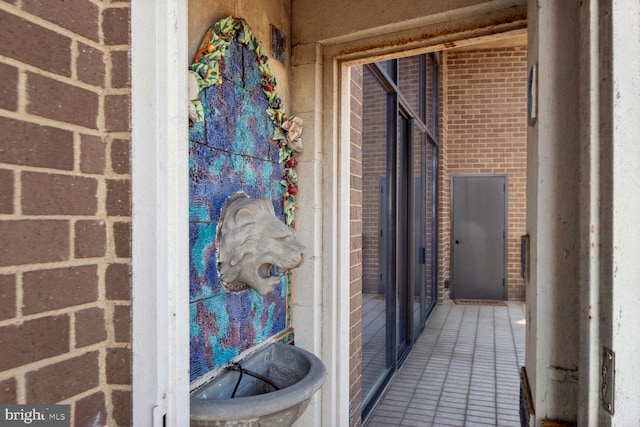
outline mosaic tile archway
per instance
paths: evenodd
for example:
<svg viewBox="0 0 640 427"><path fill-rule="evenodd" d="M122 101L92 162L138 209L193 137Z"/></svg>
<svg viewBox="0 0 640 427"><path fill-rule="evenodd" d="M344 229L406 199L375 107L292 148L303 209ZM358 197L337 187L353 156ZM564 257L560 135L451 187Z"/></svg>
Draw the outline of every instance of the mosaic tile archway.
<svg viewBox="0 0 640 427"><path fill-rule="evenodd" d="M272 201L278 218L289 225L293 223L297 189L296 160L301 129L293 119L288 119L276 90L276 81L268 66L268 57L244 20L230 17L220 21L209 29L190 69L190 75L197 85L196 97L192 102L192 121L189 134L190 154L190 355L191 381L230 361L242 352L272 336L289 342L293 337L290 327L290 275L284 275L275 290L263 297L251 289L231 293L221 284L217 268L216 233L223 205L232 195L242 192L252 198L265 198Z"/></svg>

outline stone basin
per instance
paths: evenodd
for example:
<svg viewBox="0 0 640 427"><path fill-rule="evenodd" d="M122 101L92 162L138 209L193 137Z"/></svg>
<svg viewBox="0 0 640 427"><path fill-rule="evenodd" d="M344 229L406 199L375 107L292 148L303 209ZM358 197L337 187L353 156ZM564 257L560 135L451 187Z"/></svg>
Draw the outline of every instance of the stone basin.
<svg viewBox="0 0 640 427"><path fill-rule="evenodd" d="M280 343L273 343L242 361L193 392L190 401L190 412L191 426L239 426L248 425L264 427L273 426L290 426L302 415L314 393L321 387L325 379L326 371L322 361L314 355L300 348ZM256 374L264 379L257 378L251 375ZM243 371L241 379L240 366Z"/></svg>

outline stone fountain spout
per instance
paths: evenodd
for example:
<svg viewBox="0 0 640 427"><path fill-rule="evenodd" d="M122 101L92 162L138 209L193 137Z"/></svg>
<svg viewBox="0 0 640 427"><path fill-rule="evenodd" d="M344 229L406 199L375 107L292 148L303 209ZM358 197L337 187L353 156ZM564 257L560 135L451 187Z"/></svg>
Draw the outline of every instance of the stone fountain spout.
<svg viewBox="0 0 640 427"><path fill-rule="evenodd" d="M296 232L277 218L271 201L264 199L252 199L240 193L231 197L222 210L217 236L218 258L218 269L222 283L229 291L239 291L250 287L261 295L265 295L274 290L280 282L281 275L290 270L299 266L304 260L304 246L298 241Z"/></svg>

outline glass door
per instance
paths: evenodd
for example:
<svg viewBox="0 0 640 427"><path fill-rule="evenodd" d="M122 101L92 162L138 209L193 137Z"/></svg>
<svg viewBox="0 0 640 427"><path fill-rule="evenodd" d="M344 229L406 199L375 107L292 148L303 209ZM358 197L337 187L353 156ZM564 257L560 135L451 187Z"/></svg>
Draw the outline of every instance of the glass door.
<svg viewBox="0 0 640 427"><path fill-rule="evenodd" d="M424 327L425 313L424 307L429 296L423 285L425 278L426 239L427 217L427 207L426 194L427 182L425 150L425 135L415 126L414 131L412 149L414 162L410 179L413 181L412 207L410 217L410 221L413 225L412 235L413 239L411 243L413 251L410 261L410 267L414 272L412 279L412 297L410 303L412 312L413 336L415 341Z"/></svg>
<svg viewBox="0 0 640 427"><path fill-rule="evenodd" d="M412 315L411 308L413 288L412 283L414 272L410 263L414 256L414 250L411 243L414 239L413 235L415 226L410 215L414 208L414 202L411 196L415 191L414 184L411 179L413 159L411 152L412 141L411 136L412 121L403 111L398 113L397 138L397 188L396 192L397 232L395 238L397 242L396 263L398 267L395 281L396 311L396 361L400 362L406 355L413 340L411 332Z"/></svg>
<svg viewBox="0 0 640 427"><path fill-rule="evenodd" d="M376 393L388 378L392 368L391 341L390 335L393 328L393 289L391 277L395 274L394 262L391 257L395 249L391 236L395 234L395 225L393 204L394 194L394 163L387 160L394 155L393 144L388 143L392 134L388 132L389 127L387 110L392 101L391 95L369 67L365 67L363 74L362 184L362 391L363 409L374 399Z"/></svg>
<svg viewBox="0 0 640 427"><path fill-rule="evenodd" d="M362 298L362 406L365 419L394 373L405 360L436 303L436 209L437 145L437 76L437 64L431 55L388 60L364 66L362 86Z"/></svg>

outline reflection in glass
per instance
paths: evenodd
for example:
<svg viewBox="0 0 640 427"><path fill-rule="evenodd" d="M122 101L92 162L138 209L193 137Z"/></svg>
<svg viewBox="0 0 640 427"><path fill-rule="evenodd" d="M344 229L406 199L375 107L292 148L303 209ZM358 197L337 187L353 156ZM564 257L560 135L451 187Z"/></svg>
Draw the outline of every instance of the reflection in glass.
<svg viewBox="0 0 640 427"><path fill-rule="evenodd" d="M363 417L369 414L391 374L401 365L436 304L437 164L438 65L431 53L419 56L379 62L363 67L362 100L362 144L361 148L362 184L362 397Z"/></svg>
<svg viewBox="0 0 640 427"><path fill-rule="evenodd" d="M427 129L436 139L438 134L438 122L437 118L438 108L438 98L437 94L438 86L438 65L433 54L426 55L426 76L424 88L425 90L424 99L425 101L426 113L424 118Z"/></svg>
<svg viewBox="0 0 640 427"><path fill-rule="evenodd" d="M426 137L424 133L414 127L414 141L413 152L414 166L413 177L414 183L413 206L413 211L410 218L414 226L413 232L414 236L414 249L412 261L414 270L413 294L412 303L414 330L414 337L416 338L422 329L424 322L421 308L423 305L424 293L425 289L423 285L425 278L424 264L425 250L425 220L426 216L425 212L427 208L425 198L426 181L427 177L425 173L425 159Z"/></svg>
<svg viewBox="0 0 640 427"><path fill-rule="evenodd" d="M420 90L420 81L421 63L422 61L421 56L413 56L398 59L399 71L398 86L400 91L409 105L418 116L423 119L424 109L420 107L423 102L424 104L424 94Z"/></svg>
<svg viewBox="0 0 640 427"><path fill-rule="evenodd" d="M426 146L425 176L426 174L425 189L426 199L424 215L425 221L424 220L425 235L424 264L423 282L425 299L424 304L426 314L429 314L437 300L437 291L436 246L437 238L436 217L437 165L437 147L428 143Z"/></svg>
<svg viewBox="0 0 640 427"><path fill-rule="evenodd" d="M396 346L398 359L403 357L409 346L409 332L410 294L411 284L408 280L411 276L409 269L414 267L407 264L412 250L408 245L411 231L414 227L410 223L409 210L412 205L409 201L411 186L407 181L411 179L412 173L409 167L411 163L410 140L410 132L411 124L409 119L402 114L398 114L398 120L396 172L398 178L397 195L397 209L396 222L398 230L392 230L399 240L397 245L398 261L395 284L396 292L396 308L397 312L396 333L397 339Z"/></svg>
<svg viewBox="0 0 640 427"><path fill-rule="evenodd" d="M383 70L392 82L397 82L397 69L396 71L397 59L390 59L392 60L380 61L375 63Z"/></svg>
<svg viewBox="0 0 640 427"><path fill-rule="evenodd" d="M363 403L368 402L377 389L376 384L383 380L390 367L387 346L387 295L388 289L386 256L387 252L380 235L390 233L389 227L390 221L382 220L388 217L389 201L388 193L390 189L387 166L387 92L379 83L367 67L364 68L363 83L362 192L362 269L362 389Z"/></svg>

